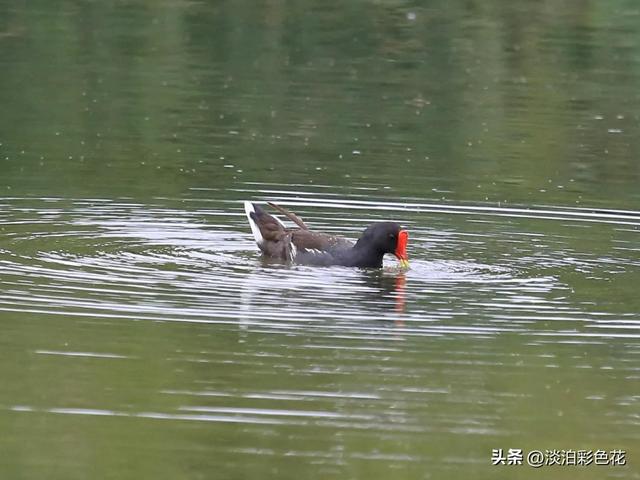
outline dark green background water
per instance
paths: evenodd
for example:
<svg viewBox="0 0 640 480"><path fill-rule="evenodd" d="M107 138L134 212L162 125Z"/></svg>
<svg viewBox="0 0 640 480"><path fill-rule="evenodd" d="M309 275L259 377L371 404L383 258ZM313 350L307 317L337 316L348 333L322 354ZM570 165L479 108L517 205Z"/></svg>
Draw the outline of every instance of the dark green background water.
<svg viewBox="0 0 640 480"><path fill-rule="evenodd" d="M0 0L0 415L0 477L13 479L302 478L640 478L640 160L640 6L632 1L405 2L401 1L52 2ZM241 200L277 200L302 216L312 227L354 238L371 221L394 218L409 228L412 269L402 273L390 259L382 272L265 264L259 258L241 207ZM493 448L627 450L627 466L550 467L490 466Z"/></svg>

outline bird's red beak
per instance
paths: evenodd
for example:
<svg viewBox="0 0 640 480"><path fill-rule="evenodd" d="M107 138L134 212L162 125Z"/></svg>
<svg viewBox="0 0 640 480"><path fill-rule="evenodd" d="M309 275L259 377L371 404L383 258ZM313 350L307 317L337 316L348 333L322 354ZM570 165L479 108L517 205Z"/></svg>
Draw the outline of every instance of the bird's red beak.
<svg viewBox="0 0 640 480"><path fill-rule="evenodd" d="M396 257L400 260L400 265L403 267L409 267L408 255L406 250L408 241L408 232L405 230L401 230L398 235L396 249L394 253Z"/></svg>

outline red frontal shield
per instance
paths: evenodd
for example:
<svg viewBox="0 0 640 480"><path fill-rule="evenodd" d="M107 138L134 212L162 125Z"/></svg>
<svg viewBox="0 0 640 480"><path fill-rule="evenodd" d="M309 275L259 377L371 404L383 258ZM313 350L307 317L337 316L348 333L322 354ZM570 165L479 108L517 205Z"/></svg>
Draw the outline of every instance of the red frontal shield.
<svg viewBox="0 0 640 480"><path fill-rule="evenodd" d="M403 263L408 264L408 257L406 248L408 243L408 232L405 230L401 230L398 235L397 243L395 252L395 256Z"/></svg>

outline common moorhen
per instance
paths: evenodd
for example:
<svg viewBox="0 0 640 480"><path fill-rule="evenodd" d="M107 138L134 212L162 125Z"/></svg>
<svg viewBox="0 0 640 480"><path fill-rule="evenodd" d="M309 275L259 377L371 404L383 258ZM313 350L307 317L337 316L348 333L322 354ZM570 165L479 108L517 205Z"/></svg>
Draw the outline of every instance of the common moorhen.
<svg viewBox="0 0 640 480"><path fill-rule="evenodd" d="M295 263L313 265L340 265L344 266L378 268L382 267L383 257L386 253L394 254L400 261L401 267L408 267L409 263L406 249L408 240L408 232L395 222L380 222L369 225L355 244L342 237L311 231L299 217L285 209L268 201L268 204L296 224L300 228L288 228L276 217L269 214L261 207L247 200L244 205L249 223L257 244L265 256Z"/></svg>

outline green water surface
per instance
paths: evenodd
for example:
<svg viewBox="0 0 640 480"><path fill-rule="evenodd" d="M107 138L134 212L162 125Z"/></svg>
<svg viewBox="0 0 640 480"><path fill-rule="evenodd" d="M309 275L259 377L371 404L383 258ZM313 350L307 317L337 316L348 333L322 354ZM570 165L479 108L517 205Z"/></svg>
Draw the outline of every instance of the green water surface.
<svg viewBox="0 0 640 480"><path fill-rule="evenodd" d="M629 0L408 2L403 0L353 1L0 1L0 380L0 479L399 479L640 478L640 5ZM354 238L373 220L394 219L409 229L412 269L402 272L390 258L382 271L293 266L261 261L240 202L277 200L302 216L313 228ZM624 450L627 465L527 466L527 452L554 450ZM491 465L492 449L524 449L524 465Z"/></svg>

